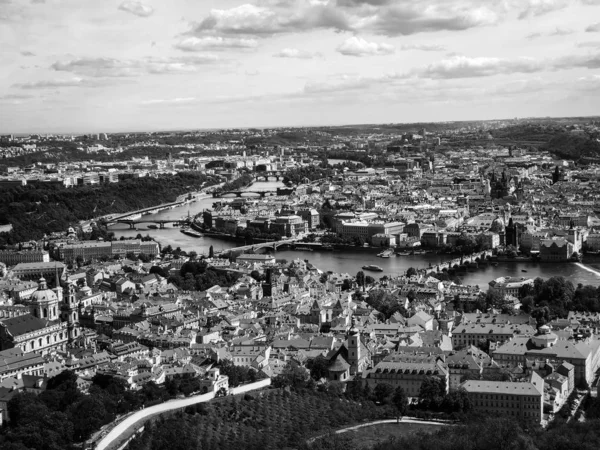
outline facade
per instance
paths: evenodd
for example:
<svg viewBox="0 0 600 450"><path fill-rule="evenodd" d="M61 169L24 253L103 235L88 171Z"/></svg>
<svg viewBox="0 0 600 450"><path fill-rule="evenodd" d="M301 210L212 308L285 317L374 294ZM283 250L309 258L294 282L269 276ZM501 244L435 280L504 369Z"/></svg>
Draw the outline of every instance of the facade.
<svg viewBox="0 0 600 450"><path fill-rule="evenodd" d="M575 385L592 384L596 371L600 364L600 341L596 340L593 336L589 336L584 339L559 339L557 335L551 332L549 327L543 325L535 336L517 336L507 341L493 351L493 359L502 365L515 367L519 365L524 367L528 360L546 360L560 364L566 362L574 366Z"/></svg>
<svg viewBox="0 0 600 450"><path fill-rule="evenodd" d="M518 382L508 382L473 380L465 381L461 386L468 394L474 411L495 415L504 415L518 418L522 421L540 423L542 420L544 392L544 380L537 374L533 372L526 381Z"/></svg>
<svg viewBox="0 0 600 450"><path fill-rule="evenodd" d="M541 240L540 247L540 259L546 262L567 261L573 255L574 249L573 244L564 238L559 238L557 239L547 239Z"/></svg>
<svg viewBox="0 0 600 450"><path fill-rule="evenodd" d="M236 262L241 263L247 263L274 264L276 259L273 255L263 254L243 254L236 257Z"/></svg>
<svg viewBox="0 0 600 450"><path fill-rule="evenodd" d="M63 302L62 288L49 289L44 278L39 281L38 289L31 296L27 303L30 313L21 315L0 321L0 350L15 348L25 353L36 351L45 354L58 350L64 350L67 344L73 341L79 334L77 303L75 292L75 288L71 283L67 287L67 299Z"/></svg>
<svg viewBox="0 0 600 450"><path fill-rule="evenodd" d="M387 383L394 387L402 387L408 397L417 397L422 383L426 377L439 377L444 381L447 392L449 388L449 372L445 363L434 356L424 355L403 355L393 355L393 359L389 357L378 363L374 368L367 371L364 378L365 383L372 388L381 383Z"/></svg>
<svg viewBox="0 0 600 450"><path fill-rule="evenodd" d="M37 280L41 278L47 278L56 274L57 271L60 277L64 272L65 268L64 264L57 262L35 262L31 263L18 263L12 270L13 275L22 280Z"/></svg>
<svg viewBox="0 0 600 450"><path fill-rule="evenodd" d="M510 295L515 297L520 298L519 292L521 288L526 285L533 286L534 282L533 278L525 278L523 277L519 279L511 277L501 277L493 280L489 283L489 289L502 295Z"/></svg>
<svg viewBox="0 0 600 450"><path fill-rule="evenodd" d="M0 250L0 261L8 266L12 266L21 263L27 263L48 262L50 261L48 252L41 250L22 250L18 251L6 250Z"/></svg>
<svg viewBox="0 0 600 450"><path fill-rule="evenodd" d="M531 325L523 324L496 324L472 323L457 326L452 331L452 342L454 348L459 348L471 345L477 345L480 341L501 342L505 342L517 335L531 336L535 334L535 330Z"/></svg>

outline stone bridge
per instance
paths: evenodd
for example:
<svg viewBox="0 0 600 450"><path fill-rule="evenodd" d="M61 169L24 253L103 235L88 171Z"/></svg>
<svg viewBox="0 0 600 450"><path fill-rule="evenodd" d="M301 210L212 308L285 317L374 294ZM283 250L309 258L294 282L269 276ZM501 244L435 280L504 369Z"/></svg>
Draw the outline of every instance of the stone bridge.
<svg viewBox="0 0 600 450"><path fill-rule="evenodd" d="M473 262L477 263L486 261L488 256L492 256L492 250L488 250L476 253L458 258L422 269L418 271L427 275L444 271L445 270L455 269L459 269L461 266L464 267Z"/></svg>
<svg viewBox="0 0 600 450"><path fill-rule="evenodd" d="M250 245L232 248L226 249L222 251L219 255L230 255L233 253L242 253L250 251L255 251L264 248L269 248L275 250L283 245L289 245L299 241L298 237L290 239L261 243Z"/></svg>
<svg viewBox="0 0 600 450"><path fill-rule="evenodd" d="M185 219L158 220L149 219L147 220L141 219L133 220L123 219L114 221L117 223L121 223L128 224L131 229L135 229L136 225L144 223L160 225L159 226L160 229L164 229L166 224L171 223L175 226L179 226L190 223L191 220Z"/></svg>

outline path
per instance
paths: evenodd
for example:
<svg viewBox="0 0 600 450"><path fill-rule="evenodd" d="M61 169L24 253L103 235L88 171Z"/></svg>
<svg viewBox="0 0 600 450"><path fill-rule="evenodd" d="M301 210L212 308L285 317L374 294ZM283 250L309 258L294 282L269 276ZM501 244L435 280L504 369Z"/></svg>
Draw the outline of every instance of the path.
<svg viewBox="0 0 600 450"><path fill-rule="evenodd" d="M429 421L409 418L403 417L399 422L395 419L389 419L381 420L360 424L353 426L347 427L334 431L335 434L340 434L366 427L377 425L394 423L408 423L428 425L437 425L446 426L453 425L452 423L437 421ZM324 437L329 434L324 434L312 438L306 441L309 444L313 443L316 440Z"/></svg>
<svg viewBox="0 0 600 450"><path fill-rule="evenodd" d="M184 408L194 404L208 401L214 398L214 392L183 399L174 400L152 406L138 411L124 419L113 428L100 440L99 440L94 448L97 450L104 450L110 448L114 448L114 444L118 442L124 442L138 430L151 416L173 410ZM271 379L265 379L259 381L234 388L230 390L234 395L241 394L253 390L264 388L271 384Z"/></svg>

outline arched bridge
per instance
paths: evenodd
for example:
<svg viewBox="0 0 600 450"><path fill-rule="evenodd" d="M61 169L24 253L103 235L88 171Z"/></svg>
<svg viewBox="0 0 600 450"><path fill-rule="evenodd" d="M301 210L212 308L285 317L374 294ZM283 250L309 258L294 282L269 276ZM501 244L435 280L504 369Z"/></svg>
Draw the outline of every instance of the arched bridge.
<svg viewBox="0 0 600 450"><path fill-rule="evenodd" d="M151 224L158 224L160 229L164 229L166 224L172 223L174 227L175 226L179 226L190 223L187 219L156 220L150 219L146 220L142 219L135 220L121 219L115 221L118 223L124 223L129 225L130 229L135 229L136 225L144 223Z"/></svg>
<svg viewBox="0 0 600 450"><path fill-rule="evenodd" d="M233 194L237 197L242 197L242 194L257 194L262 198L268 196L277 195L276 192L270 191L258 191L242 190L237 191L233 191L215 192L212 194L214 198L224 197L224 196Z"/></svg>
<svg viewBox="0 0 600 450"><path fill-rule="evenodd" d="M269 178L274 178L278 181L283 180L285 173L284 171L265 171L263 172L256 172L253 174L256 181L269 181Z"/></svg>
<svg viewBox="0 0 600 450"><path fill-rule="evenodd" d="M224 251L219 254L224 255L229 255L233 253L241 253L249 251L255 251L259 249L266 248L271 248L275 250L281 246L286 245L292 244L300 240L297 238L292 238L283 240L267 242L244 246L227 249L223 250Z"/></svg>

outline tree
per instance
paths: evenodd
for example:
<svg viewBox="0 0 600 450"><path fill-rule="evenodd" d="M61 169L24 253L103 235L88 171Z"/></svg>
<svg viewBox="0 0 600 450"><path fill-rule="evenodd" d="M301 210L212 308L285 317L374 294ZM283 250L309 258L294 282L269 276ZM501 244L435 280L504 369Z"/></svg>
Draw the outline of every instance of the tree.
<svg viewBox="0 0 600 450"><path fill-rule="evenodd" d="M386 403L394 392L394 387L387 383L380 383L375 386L373 393L376 401L382 403Z"/></svg>
<svg viewBox="0 0 600 450"><path fill-rule="evenodd" d="M365 283L365 275L363 271L358 271L356 277L356 281L358 286L363 288L364 291Z"/></svg>
<svg viewBox="0 0 600 450"><path fill-rule="evenodd" d="M328 373L327 369L329 365L329 361L324 357L320 355L319 356L309 361L305 366L310 370L310 374L313 379L318 380L322 379L327 377Z"/></svg>
<svg viewBox="0 0 600 450"><path fill-rule="evenodd" d="M411 267L407 270L406 275L408 277L416 276L418 272L417 271L415 268Z"/></svg>
<svg viewBox="0 0 600 450"><path fill-rule="evenodd" d="M375 279L374 278L370 276L366 276L365 279L366 286L367 285L371 285L375 283Z"/></svg>
<svg viewBox="0 0 600 450"><path fill-rule="evenodd" d="M392 402L396 410L398 423L400 419L405 414L408 408L408 398L402 387L398 386L394 391L392 398Z"/></svg>
<svg viewBox="0 0 600 450"><path fill-rule="evenodd" d="M209 248L209 258L214 258L214 250L212 244Z"/></svg>
<svg viewBox="0 0 600 450"><path fill-rule="evenodd" d="M342 283L341 290L343 291L347 291L352 289L352 284L350 280L348 279L344 279Z"/></svg>
<svg viewBox="0 0 600 450"><path fill-rule="evenodd" d="M259 271L255 270L254 270L250 273L250 277L251 277L258 282L262 281L261 280L261 275Z"/></svg>
<svg viewBox="0 0 600 450"><path fill-rule="evenodd" d="M435 376L427 376L421 384L419 392L419 404L426 409L437 409L441 405L446 392L446 388L444 380L442 378Z"/></svg>

